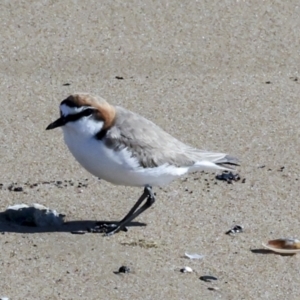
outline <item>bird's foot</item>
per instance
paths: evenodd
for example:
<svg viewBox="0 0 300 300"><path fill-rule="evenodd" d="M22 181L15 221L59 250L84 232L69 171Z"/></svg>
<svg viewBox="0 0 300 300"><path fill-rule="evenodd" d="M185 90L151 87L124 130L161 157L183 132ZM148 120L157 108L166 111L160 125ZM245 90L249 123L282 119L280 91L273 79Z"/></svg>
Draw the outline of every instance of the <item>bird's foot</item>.
<svg viewBox="0 0 300 300"><path fill-rule="evenodd" d="M128 231L127 227L120 228L119 224L117 223L111 223L97 222L95 226L91 228L88 228L88 231L92 233L103 233L107 236L113 235L121 230L126 232L127 231Z"/></svg>

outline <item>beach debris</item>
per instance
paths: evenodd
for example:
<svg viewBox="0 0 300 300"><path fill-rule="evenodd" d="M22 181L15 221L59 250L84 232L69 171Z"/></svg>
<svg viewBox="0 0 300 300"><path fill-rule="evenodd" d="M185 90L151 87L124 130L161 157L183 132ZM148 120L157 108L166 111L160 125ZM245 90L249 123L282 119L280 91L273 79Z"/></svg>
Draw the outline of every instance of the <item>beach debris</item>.
<svg viewBox="0 0 300 300"><path fill-rule="evenodd" d="M234 181L239 181L240 179L240 178L239 174L233 174L232 172L224 171L221 175L217 175L216 178L217 180L221 180L225 181L229 184L230 184Z"/></svg>
<svg viewBox="0 0 300 300"><path fill-rule="evenodd" d="M66 188L70 186L77 186L77 188L87 188L88 186L88 180L90 179L83 179L81 180L77 180L75 181L71 180L67 180L47 181L29 182L29 181L21 183L14 182L10 183L0 183L0 190L7 190L11 192L26 192L30 189L36 189L36 191L39 191L41 187L46 188L54 188L52 187L61 188Z"/></svg>
<svg viewBox="0 0 300 300"><path fill-rule="evenodd" d="M40 204L34 203L30 206L25 204L18 204L10 206L2 213L7 220L14 223L25 226L41 227L52 226L59 226L63 224L65 215L57 213L57 211L46 207Z"/></svg>
<svg viewBox="0 0 300 300"><path fill-rule="evenodd" d="M187 266L185 267L181 269L180 268L180 272L185 273L192 273L193 272L192 268L191 268Z"/></svg>
<svg viewBox="0 0 300 300"><path fill-rule="evenodd" d="M0 300L9 300L9 298L7 297L0 297Z"/></svg>
<svg viewBox="0 0 300 300"><path fill-rule="evenodd" d="M159 247L159 243L155 241L149 241L144 239L140 239L136 241L126 242L121 242L121 245L126 246L130 246L134 247L136 246L147 249L153 248L157 248Z"/></svg>
<svg viewBox="0 0 300 300"><path fill-rule="evenodd" d="M236 225L229 230L225 232L225 234L230 235L235 235L235 234L243 232L243 226L239 225Z"/></svg>
<svg viewBox="0 0 300 300"><path fill-rule="evenodd" d="M206 282L212 282L218 280L216 277L208 275L204 275L206 276L201 276L199 279Z"/></svg>
<svg viewBox="0 0 300 300"><path fill-rule="evenodd" d="M266 167L266 165L261 165L257 167L260 168L261 168L261 169Z"/></svg>
<svg viewBox="0 0 300 300"><path fill-rule="evenodd" d="M190 259L203 259L204 257L204 255L200 255L195 253L193 254L184 253L186 254L184 255Z"/></svg>
<svg viewBox="0 0 300 300"><path fill-rule="evenodd" d="M217 291L221 289L218 287L208 287L208 290Z"/></svg>
<svg viewBox="0 0 300 300"><path fill-rule="evenodd" d="M129 273L130 272L130 268L126 266L121 266L118 271L118 273Z"/></svg>
<svg viewBox="0 0 300 300"><path fill-rule="evenodd" d="M285 254L295 254L300 252L300 242L298 239L288 238L281 238L279 239L271 240L266 244L263 243L262 246L265 248L274 252Z"/></svg>

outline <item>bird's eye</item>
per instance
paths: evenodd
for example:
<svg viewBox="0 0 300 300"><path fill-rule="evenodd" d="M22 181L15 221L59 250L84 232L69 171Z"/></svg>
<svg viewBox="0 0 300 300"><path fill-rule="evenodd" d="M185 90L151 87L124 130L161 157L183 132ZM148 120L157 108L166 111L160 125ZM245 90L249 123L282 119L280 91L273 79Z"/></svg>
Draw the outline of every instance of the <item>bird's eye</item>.
<svg viewBox="0 0 300 300"><path fill-rule="evenodd" d="M94 111L94 109L90 108L88 108L83 111L83 116L87 116L91 115Z"/></svg>

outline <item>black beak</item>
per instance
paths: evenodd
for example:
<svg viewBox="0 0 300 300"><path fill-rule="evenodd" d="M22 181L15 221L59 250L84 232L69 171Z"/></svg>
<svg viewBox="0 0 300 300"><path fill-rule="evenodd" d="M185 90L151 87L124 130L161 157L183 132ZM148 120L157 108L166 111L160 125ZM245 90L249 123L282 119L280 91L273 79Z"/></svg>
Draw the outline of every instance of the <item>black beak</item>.
<svg viewBox="0 0 300 300"><path fill-rule="evenodd" d="M58 127L64 126L66 123L66 118L62 116L63 117L61 117L52 123L47 126L46 130L49 130L54 129Z"/></svg>

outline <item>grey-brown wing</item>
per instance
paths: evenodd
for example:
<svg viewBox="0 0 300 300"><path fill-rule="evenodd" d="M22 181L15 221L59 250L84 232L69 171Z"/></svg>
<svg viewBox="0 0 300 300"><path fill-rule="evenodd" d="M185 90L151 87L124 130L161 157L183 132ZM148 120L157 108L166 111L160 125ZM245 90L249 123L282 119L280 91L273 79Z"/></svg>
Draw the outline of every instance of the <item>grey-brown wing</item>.
<svg viewBox="0 0 300 300"><path fill-rule="evenodd" d="M132 157L136 157L142 167L155 167L167 163L179 166L190 166L194 164L197 158L192 156L191 152L196 150L179 141L163 130L152 122L139 115L120 107L116 107L116 119L113 127L107 131L104 141L108 147L118 151L128 147L132 153Z"/></svg>

